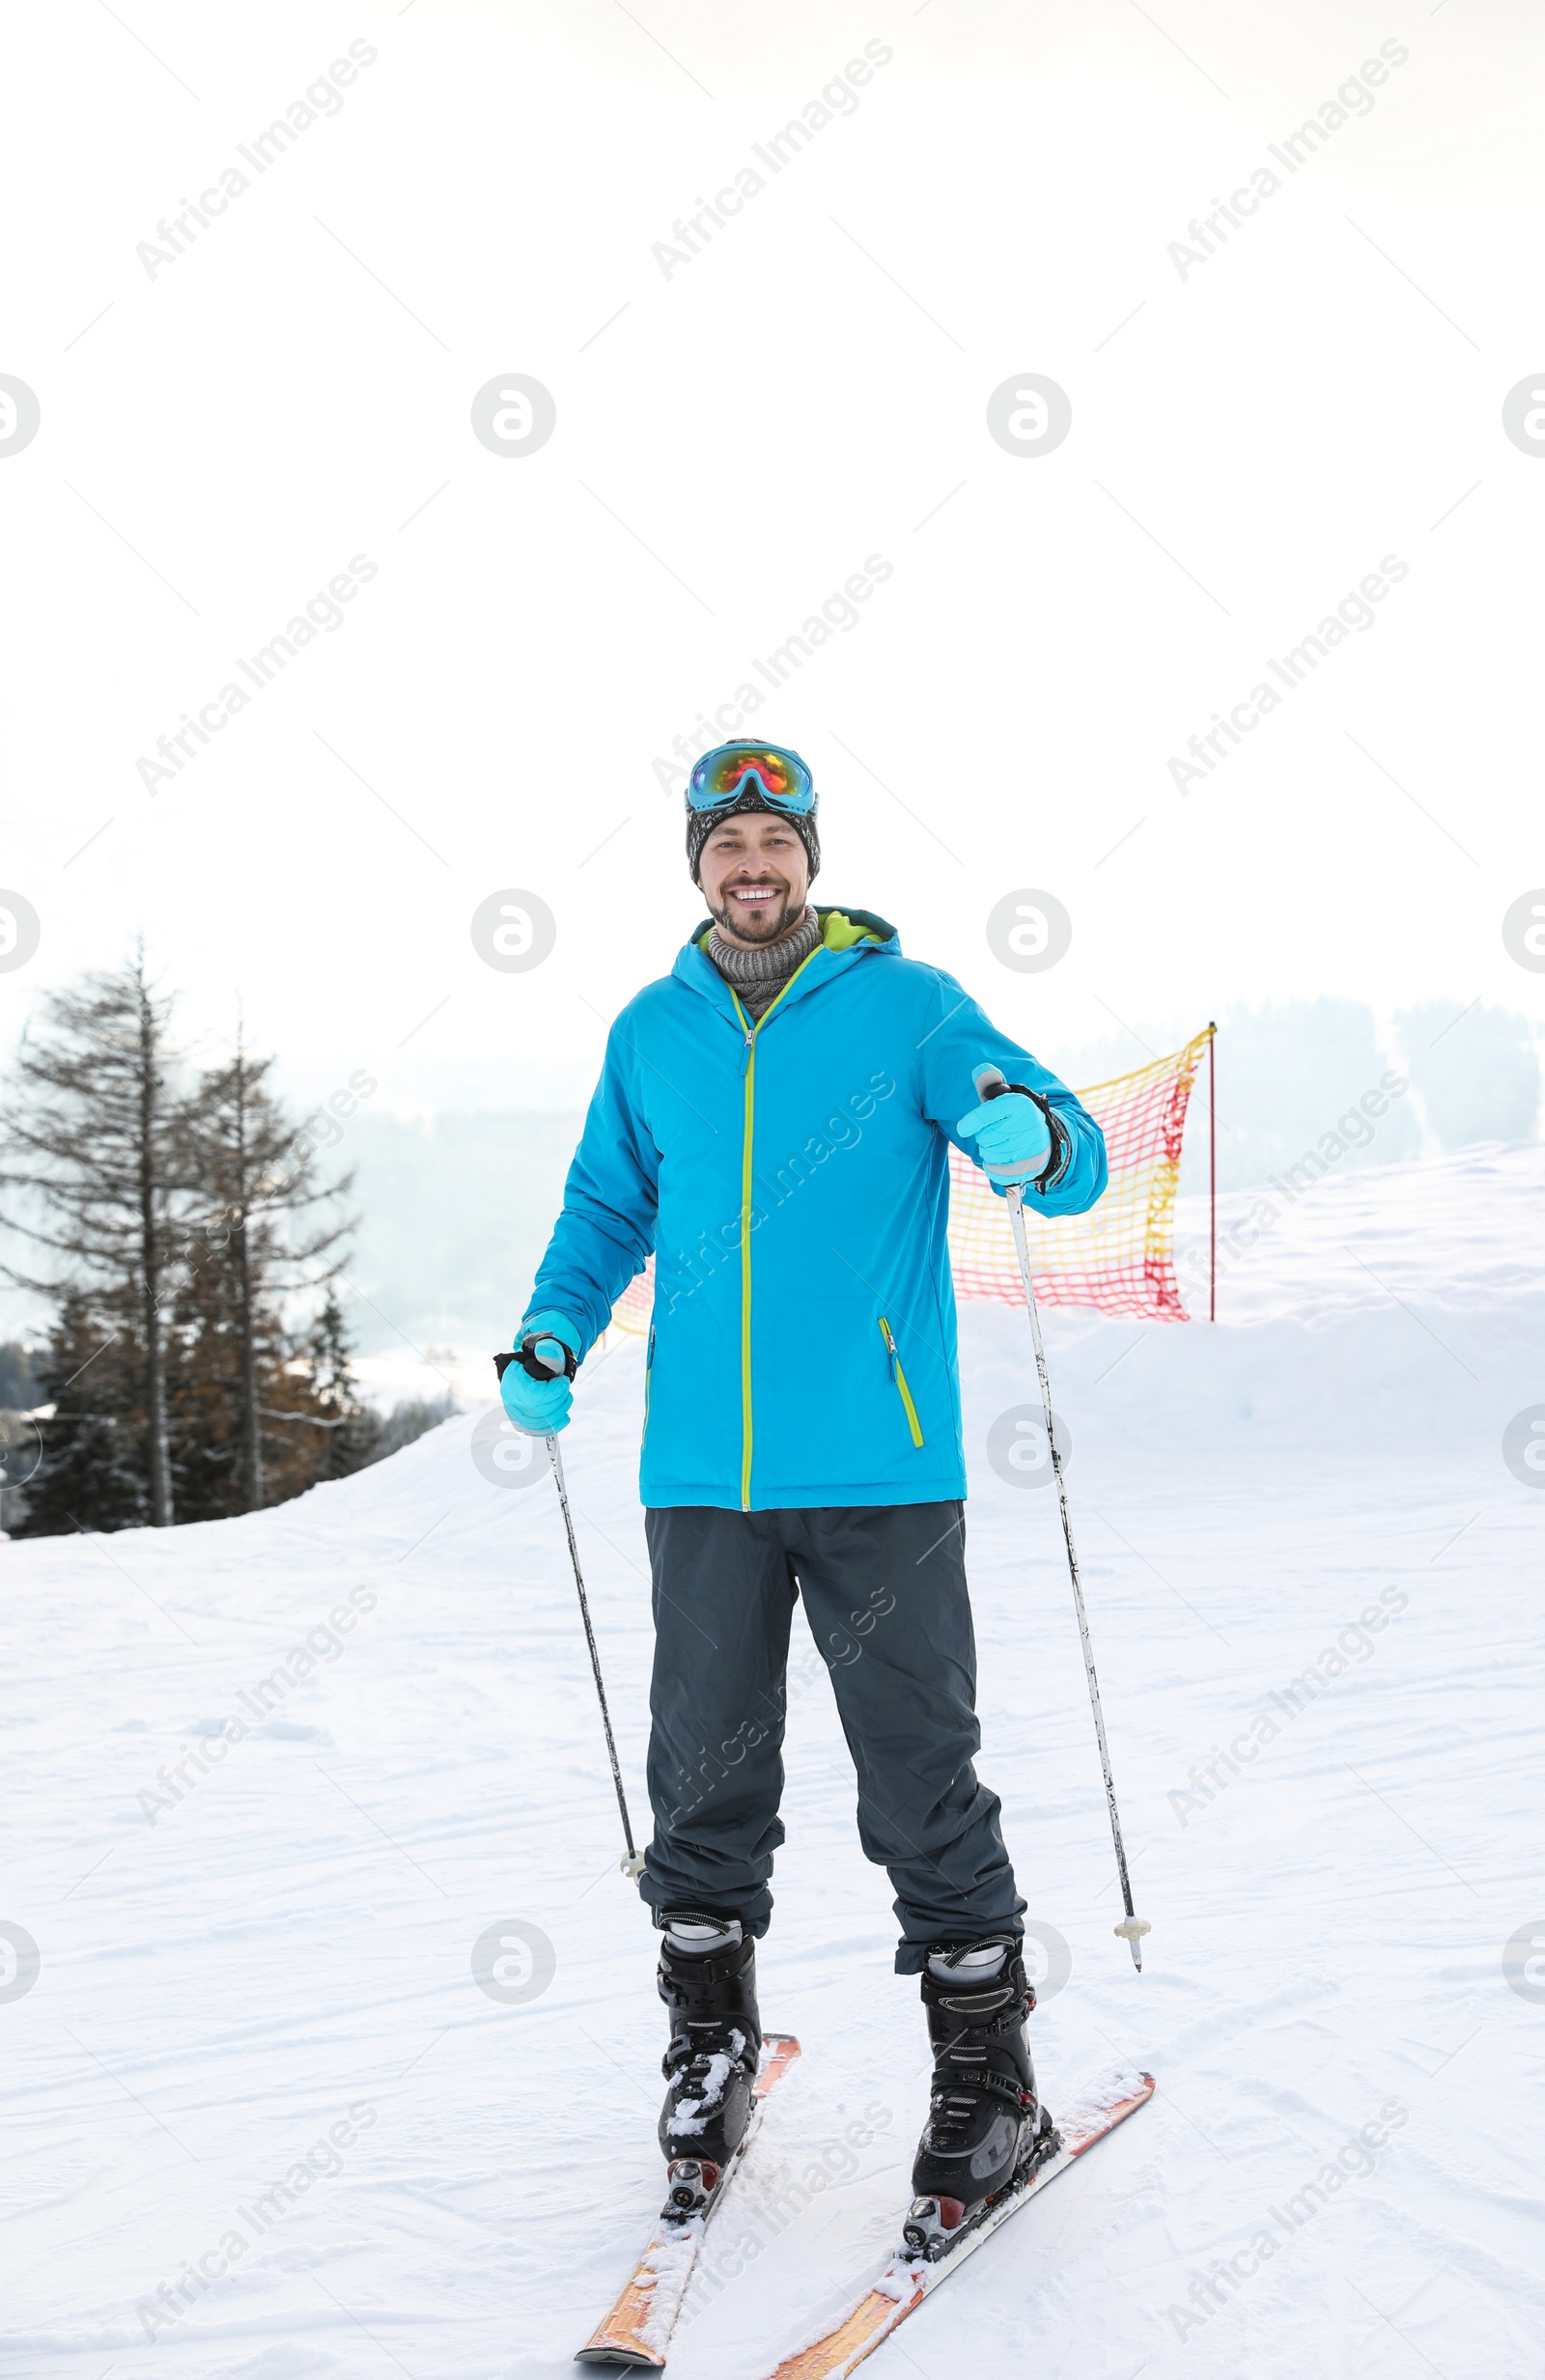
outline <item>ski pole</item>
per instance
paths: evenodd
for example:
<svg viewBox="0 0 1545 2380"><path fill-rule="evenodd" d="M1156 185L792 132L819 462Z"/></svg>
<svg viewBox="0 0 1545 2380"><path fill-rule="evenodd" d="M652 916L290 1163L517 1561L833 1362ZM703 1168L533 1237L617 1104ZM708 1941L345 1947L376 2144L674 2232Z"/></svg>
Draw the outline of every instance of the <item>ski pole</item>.
<svg viewBox="0 0 1545 2380"><path fill-rule="evenodd" d="M643 1858L635 1849L596 1641L558 1445L556 1433L548 1433L545 1438L557 1489L600 1707L610 1766L627 1847L626 1854L619 1863L623 1875L634 1878L643 1870ZM522 1368L530 1369L521 1352L502 1352L493 1358L500 1381L509 1363L522 1360ZM544 1362L534 1348L531 1352L532 1362ZM543 1369L548 1373L564 1367L543 1364Z"/></svg>
<svg viewBox="0 0 1545 2380"><path fill-rule="evenodd" d="M1089 1630L1060 1455L1055 1440L1050 1381L1032 1279L1023 1207L1023 1185L1010 1184L1006 1191L1038 1373L1049 1450L1056 1491L1126 1918L1112 1930L1128 1941L1137 1970L1142 1972L1140 1938L1152 1930L1149 1922L1136 1916ZM975 1078L978 1095L984 1101L1003 1095L1013 1089L997 1068L978 1069Z"/></svg>

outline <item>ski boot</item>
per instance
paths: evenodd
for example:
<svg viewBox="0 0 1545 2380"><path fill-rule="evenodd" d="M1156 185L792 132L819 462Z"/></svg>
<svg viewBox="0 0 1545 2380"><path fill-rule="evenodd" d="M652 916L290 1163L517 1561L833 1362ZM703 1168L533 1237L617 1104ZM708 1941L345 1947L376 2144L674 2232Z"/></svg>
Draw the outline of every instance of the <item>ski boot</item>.
<svg viewBox="0 0 1545 2380"><path fill-rule="evenodd" d="M1059 2140L1039 2101L1025 2024L1035 2003L1015 1935L933 1946L920 1987L936 2058L928 2117L912 2172L914 2199L903 2235L908 2251L933 2262L948 2253L975 2213L1055 2151Z"/></svg>
<svg viewBox="0 0 1545 2380"><path fill-rule="evenodd" d="M661 2065L668 2086L658 2135L669 2169L665 2217L681 2223L709 2206L748 2128L762 2041L755 1984L755 1945L737 1920L695 1912L664 1912L658 1989L671 2014L671 2038Z"/></svg>

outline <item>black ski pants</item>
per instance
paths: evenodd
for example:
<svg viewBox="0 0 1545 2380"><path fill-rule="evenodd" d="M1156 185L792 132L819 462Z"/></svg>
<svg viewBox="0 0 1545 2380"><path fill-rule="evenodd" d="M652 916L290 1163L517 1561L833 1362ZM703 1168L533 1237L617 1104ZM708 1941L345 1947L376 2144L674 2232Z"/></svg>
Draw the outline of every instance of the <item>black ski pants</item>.
<svg viewBox="0 0 1545 2380"><path fill-rule="evenodd" d="M655 1910L691 1909L739 1918L753 1936L767 1933L772 1903L769 1881L784 1831L779 1815L792 1609L801 1595L815 1648L829 1674L857 1779L859 1838L866 1857L888 1869L902 1931L896 1971L921 1972L928 1945L1017 1930L1024 1911L1000 1832L998 1800L976 1778L975 1646L964 1562L964 1505L938 1503L742 1512L710 1507L659 1508L646 1512L656 1632L648 1780L655 1824L639 1890ZM808 1654L796 1663L795 1692L814 1668Z"/></svg>

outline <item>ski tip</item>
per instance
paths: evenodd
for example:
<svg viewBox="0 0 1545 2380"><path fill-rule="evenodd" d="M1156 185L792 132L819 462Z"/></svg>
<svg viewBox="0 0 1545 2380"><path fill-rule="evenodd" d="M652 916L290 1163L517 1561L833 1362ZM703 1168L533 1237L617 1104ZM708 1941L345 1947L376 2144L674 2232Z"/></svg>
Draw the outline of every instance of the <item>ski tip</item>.
<svg viewBox="0 0 1545 2380"><path fill-rule="evenodd" d="M650 2272L635 2277L615 2307L573 2359L577 2366L658 2370L665 2366L666 2354L646 2343L642 2334L656 2312L653 2301L657 2274ZM647 2289L639 2284L647 2279Z"/></svg>

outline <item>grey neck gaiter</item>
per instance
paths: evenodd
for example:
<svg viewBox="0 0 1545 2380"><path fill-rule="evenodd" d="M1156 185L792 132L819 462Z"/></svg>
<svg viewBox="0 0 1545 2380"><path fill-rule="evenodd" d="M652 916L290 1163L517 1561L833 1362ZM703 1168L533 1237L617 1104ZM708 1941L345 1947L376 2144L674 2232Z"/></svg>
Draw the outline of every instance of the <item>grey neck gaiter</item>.
<svg viewBox="0 0 1545 2380"><path fill-rule="evenodd" d="M774 943L758 947L743 947L725 940L716 923L706 944L708 955L734 990L753 1022L759 1022L794 972L821 942L822 927L815 908L807 906L801 923Z"/></svg>

